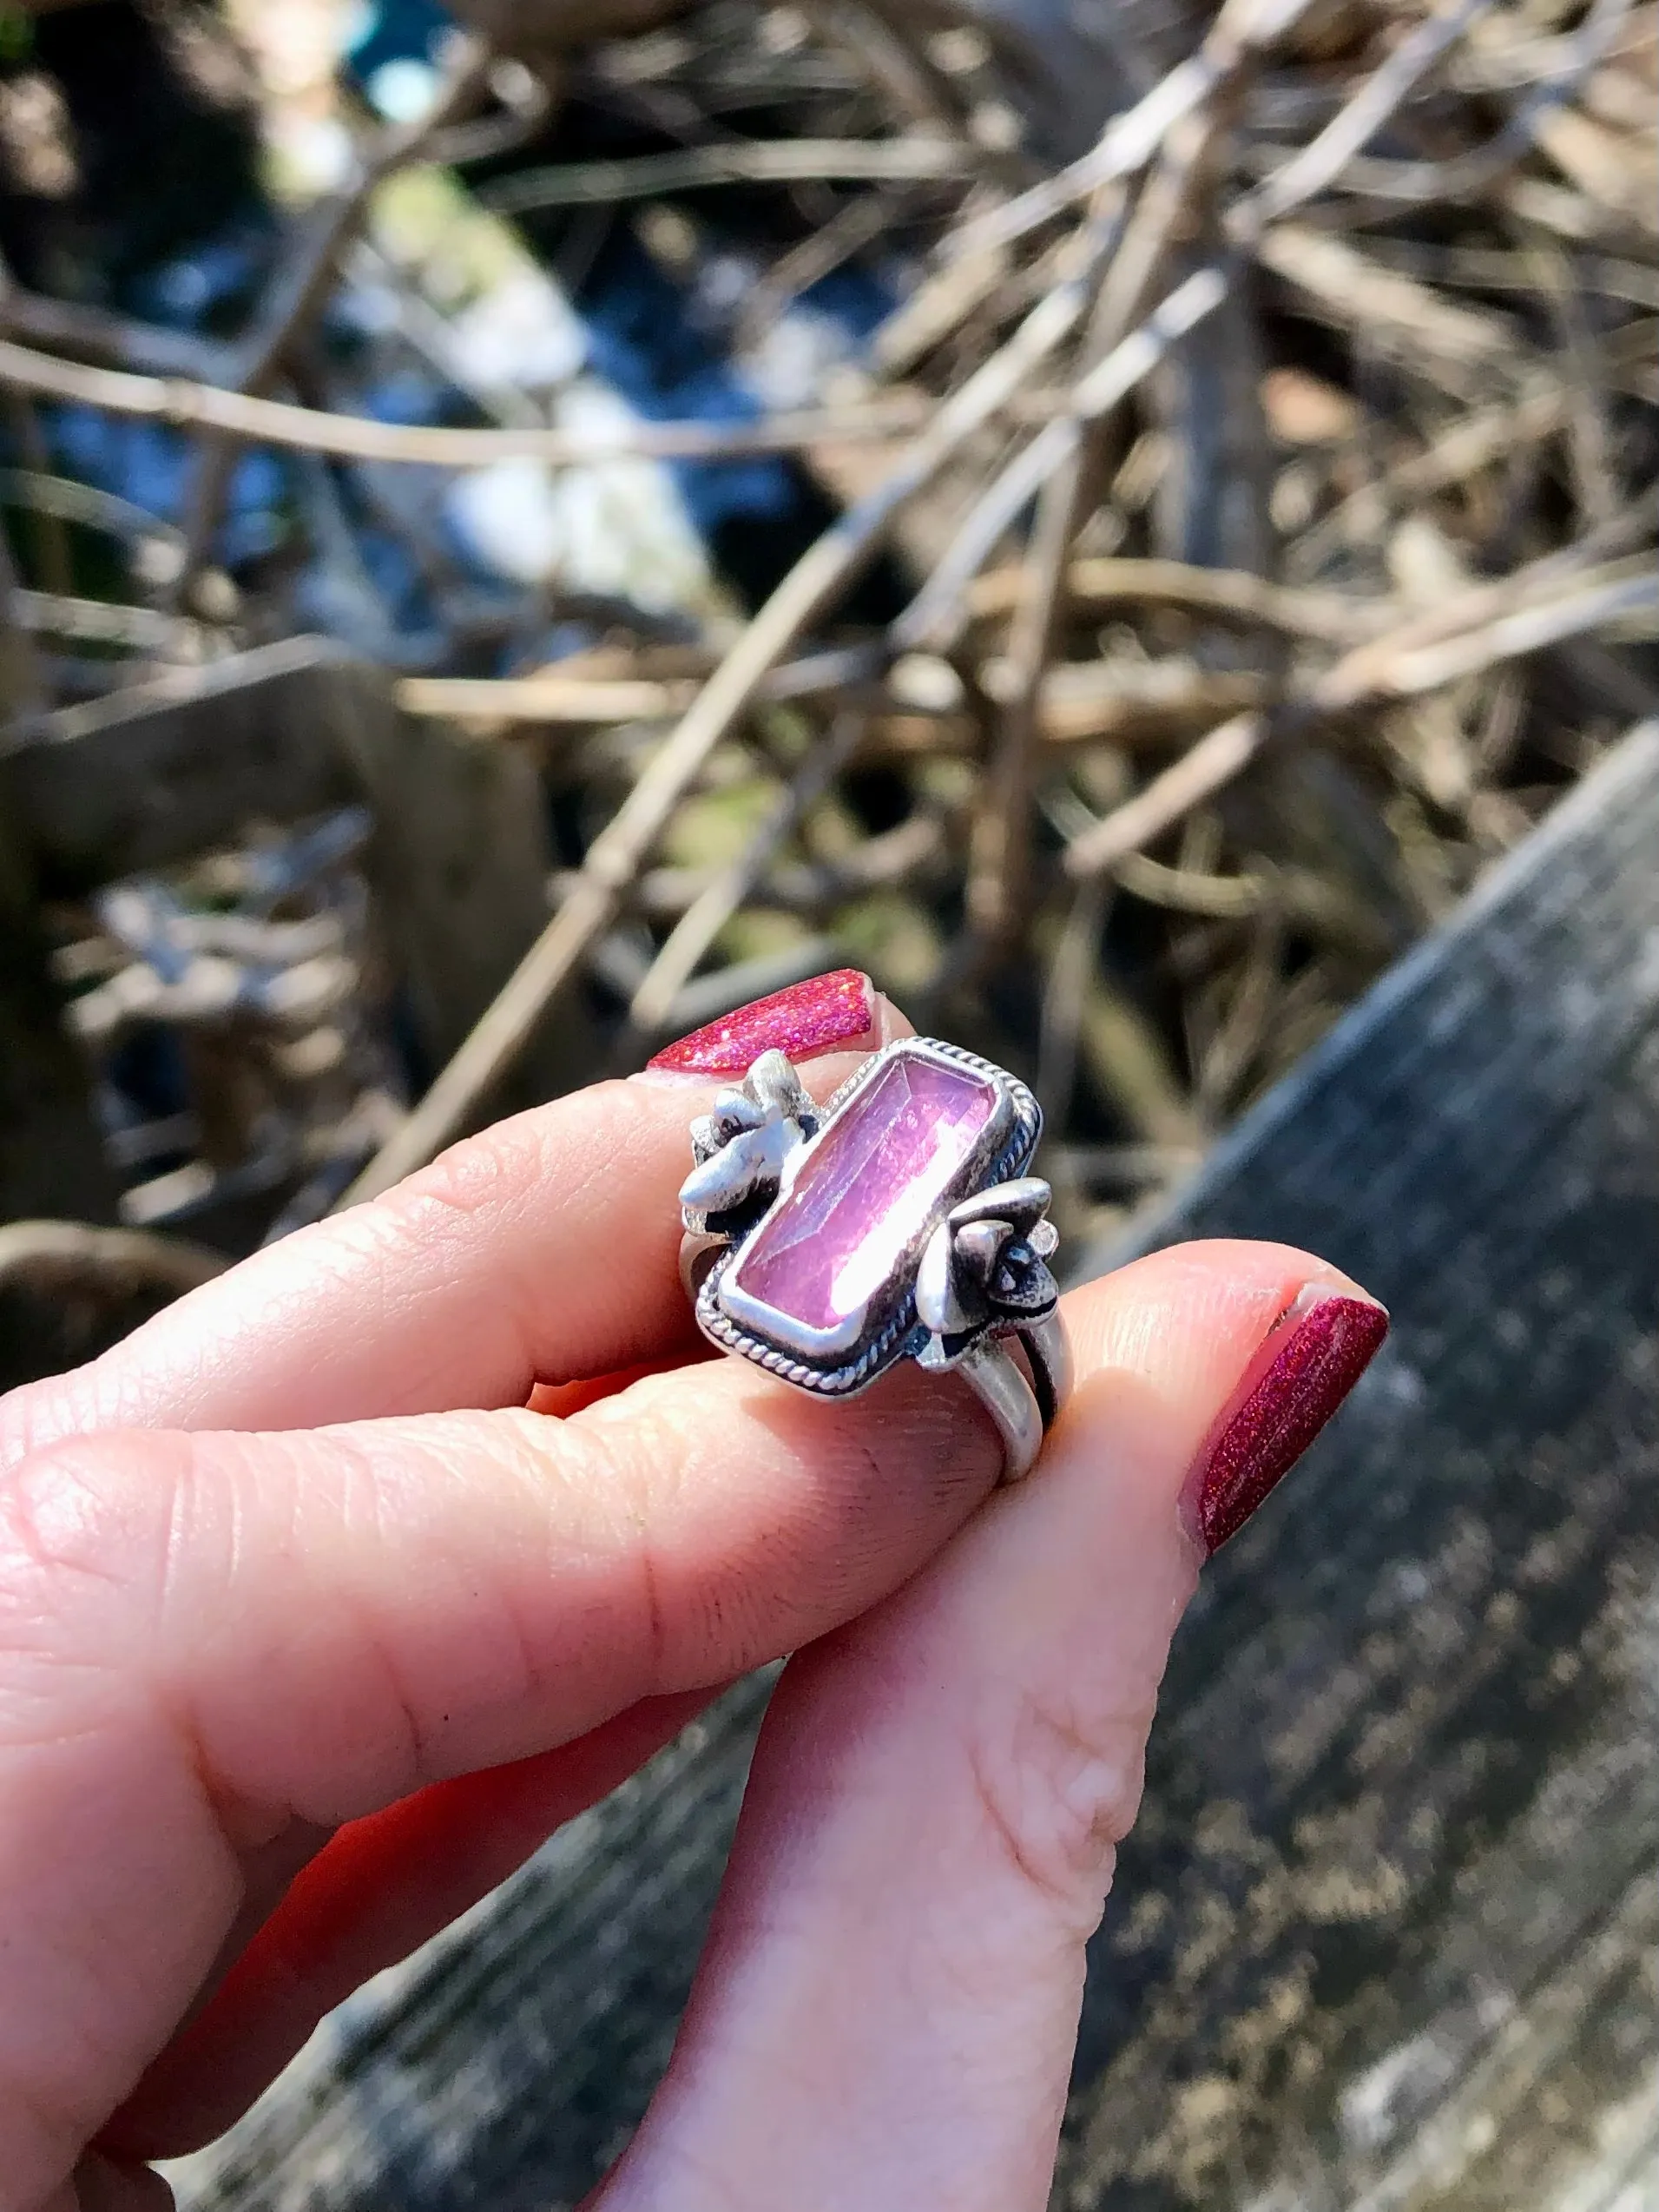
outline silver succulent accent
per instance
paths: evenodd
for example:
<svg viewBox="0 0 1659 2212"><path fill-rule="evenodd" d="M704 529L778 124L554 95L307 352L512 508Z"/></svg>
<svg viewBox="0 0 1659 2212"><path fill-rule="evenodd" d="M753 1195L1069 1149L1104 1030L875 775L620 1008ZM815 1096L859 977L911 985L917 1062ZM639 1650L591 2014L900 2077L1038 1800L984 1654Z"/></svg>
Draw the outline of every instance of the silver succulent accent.
<svg viewBox="0 0 1659 2212"><path fill-rule="evenodd" d="M727 1215L741 1208L767 1206L778 1194L785 1160L817 1129L819 1112L786 1055L773 1050L757 1058L740 1089L720 1095L710 1113L692 1122L691 1134L695 1165L678 1194L688 1231L702 1231L711 1215Z"/></svg>
<svg viewBox="0 0 1659 2212"><path fill-rule="evenodd" d="M1011 1324L1031 1320L1049 1312L1058 1298L1058 1287L1046 1262L1057 1246L1058 1234L1046 1216L1052 1190L1043 1178L1027 1177L985 1188L955 1207L930 1238L918 1267L915 1293L918 1318L939 1338L957 1337L998 1320Z"/></svg>

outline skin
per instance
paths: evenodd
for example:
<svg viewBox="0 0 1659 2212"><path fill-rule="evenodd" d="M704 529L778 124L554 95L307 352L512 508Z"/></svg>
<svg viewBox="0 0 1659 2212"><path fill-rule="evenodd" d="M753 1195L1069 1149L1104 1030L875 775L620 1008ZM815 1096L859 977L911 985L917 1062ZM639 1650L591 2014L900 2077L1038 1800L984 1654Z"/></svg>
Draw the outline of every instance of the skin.
<svg viewBox="0 0 1659 2212"><path fill-rule="evenodd" d="M1035 2212L1045 2206L1090 1933L1136 1807L1158 1681L1200 1564L1175 1509L1194 1459L1271 1324L1307 1283L1345 1280L1304 1254L1270 1245L1191 1245L1142 1261L1066 1299L1079 1383L1031 1479L998 1491L999 1445L967 1390L900 1370L850 1404L812 1403L744 1362L701 1358L675 1270L686 1125L717 1086L661 1077L596 1088L495 1127L378 1201L286 1240L178 1303L96 1364L0 1400L0 2150L9 2204L63 2212L168 2203L148 2162L205 2142L233 2120L345 1991L446 1922L667 1739L723 1684L763 1659L794 1652L769 1712L717 1919L669 2073L635 2143L594 2200L609 2212L735 2212L776 2205ZM803 1070L824 1096L859 1055ZM885 1007L871 1044L903 1027Z"/></svg>

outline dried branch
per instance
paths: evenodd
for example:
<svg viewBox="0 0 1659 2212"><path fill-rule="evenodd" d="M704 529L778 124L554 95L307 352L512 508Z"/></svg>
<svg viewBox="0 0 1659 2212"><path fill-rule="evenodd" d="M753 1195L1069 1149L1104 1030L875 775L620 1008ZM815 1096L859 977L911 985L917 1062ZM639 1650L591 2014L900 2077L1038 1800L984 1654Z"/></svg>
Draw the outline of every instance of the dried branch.
<svg viewBox="0 0 1659 2212"><path fill-rule="evenodd" d="M1348 688L1356 699L1368 693L1404 697L1438 688L1458 679L1539 650L1550 644L1659 609L1659 575L1644 557L1640 573L1611 577L1592 576L1557 599L1509 613L1443 642L1386 653L1386 640L1364 649L1369 677L1362 692L1359 675L1349 676ZM1315 695L1339 707L1350 703L1334 670Z"/></svg>
<svg viewBox="0 0 1659 2212"><path fill-rule="evenodd" d="M987 945L1011 932L1025 893L1029 864L1032 760L1042 721L1044 680L1065 615L1065 587L1072 546L1096 498L1103 416L1096 414L1042 484L1027 569L1027 588L1015 613L1008 644L1011 684L974 824L965 897L969 929ZM1215 82L1199 113L1175 126L1103 273L1079 365L1091 374L1124 343L1143 314L1180 230L1187 224L1256 54L1254 47L1234 37L1225 16L1200 56L1215 69Z"/></svg>
<svg viewBox="0 0 1659 2212"><path fill-rule="evenodd" d="M1368 603L1337 593L1291 589L1244 571L1204 569L1175 561L1101 557L1074 560L1068 571L1065 593L1072 607L1094 612L1163 607L1245 629L1265 628L1294 638L1342 646L1386 626L1392 610L1386 601ZM967 609L971 620L991 620L1007 615L1017 602L1024 572L1008 568L976 577L967 591Z"/></svg>
<svg viewBox="0 0 1659 2212"><path fill-rule="evenodd" d="M1017 332L938 413L898 469L808 551L755 617L587 856L580 881L420 1103L346 1195L347 1201L376 1195L421 1164L458 1130L517 1055L593 939L615 914L620 897L709 754L753 701L770 669L874 553L901 510L1076 326L1084 304L1080 286L1049 294Z"/></svg>
<svg viewBox="0 0 1659 2212"><path fill-rule="evenodd" d="M203 659L210 634L193 621L155 609L18 588L13 595L12 614L20 627L34 634L83 642L109 644L176 662L194 662Z"/></svg>
<svg viewBox="0 0 1659 2212"><path fill-rule="evenodd" d="M1294 702L1282 727L1300 729L1319 715L1348 712L1369 700L1414 695L1629 616L1659 609L1659 577L1644 561L1636 575L1593 575L1542 602L1480 621L1497 594L1515 597L1519 579L1471 593L1460 603L1466 621L1460 632L1440 639L1424 635L1436 627L1449 627L1456 614L1412 622L1344 657ZM1239 716L1213 732L1130 800L1070 841L1064 855L1065 873L1074 880L1089 880L1159 837L1238 776L1276 733L1274 716L1260 714Z"/></svg>
<svg viewBox="0 0 1659 2212"><path fill-rule="evenodd" d="M1570 100L1612 43L1629 10L1629 0L1594 0L1580 27L1567 37L1553 43L1555 50L1546 66L1537 73L1525 98L1488 144L1445 161L1391 162L1372 160L1349 163L1346 181L1350 188L1374 198L1416 205L1472 200L1487 190L1521 159L1547 129L1551 114Z"/></svg>
<svg viewBox="0 0 1659 2212"><path fill-rule="evenodd" d="M1116 181L1132 175L1149 163L1172 128L1213 94L1241 44L1266 49L1284 37L1311 4L1311 0L1228 0L1201 52L1170 70L1135 107L1109 122L1096 146L1062 171L1004 206L958 227L951 243L952 258L977 256L1014 243Z"/></svg>
<svg viewBox="0 0 1659 2212"><path fill-rule="evenodd" d="M1132 799L1075 839L1066 846L1064 871L1072 881L1083 882L1109 872L1118 861L1155 840L1234 780L1261 752L1270 734L1269 718L1260 714L1239 716L1217 727Z"/></svg>
<svg viewBox="0 0 1659 2212"><path fill-rule="evenodd" d="M1492 0L1453 0L1453 4L1420 23L1393 49L1320 134L1234 209L1228 221L1234 236L1251 235L1302 206L1336 181L1360 151L1392 116L1421 78L1490 7Z"/></svg>
<svg viewBox="0 0 1659 2212"><path fill-rule="evenodd" d="M738 856L708 885L675 926L631 999L629 1018L636 1033L645 1037L661 1032L669 1010L721 931L761 881L781 845L795 833L853 755L864 733L864 714L843 711L820 741L813 745L780 798Z"/></svg>
<svg viewBox="0 0 1659 2212"><path fill-rule="evenodd" d="M405 425L263 398L202 383L137 375L70 362L0 339L0 383L51 398L76 401L128 417L161 421L182 428L225 432L247 442L352 459L468 469L516 457L566 466L634 457L665 459L713 459L790 451L839 441L888 440L916 432L932 411L923 397L899 394L866 403L783 414L748 423L669 422L632 425L616 431L574 431L527 425L497 427Z"/></svg>
<svg viewBox="0 0 1659 2212"><path fill-rule="evenodd" d="M1462 402L1487 397L1496 389L1524 387L1534 379L1541 365L1503 318L1486 311L1453 306L1398 271L1391 269L1338 237L1303 226L1284 223L1265 229L1255 249L1261 262L1334 322L1359 332L1386 359L1411 374L1425 378Z"/></svg>
<svg viewBox="0 0 1659 2212"><path fill-rule="evenodd" d="M930 181L971 178L983 165L983 157L962 140L917 135L895 140L732 142L677 151L530 170L484 188L478 196L494 212L510 214L593 204L613 204L726 184Z"/></svg>
<svg viewBox="0 0 1659 2212"><path fill-rule="evenodd" d="M224 1255L184 1240L150 1232L95 1227L70 1221L28 1219L0 1225L0 1290L21 1288L51 1296L94 1294L109 1300L124 1300L144 1291L179 1296L216 1277L231 1263Z"/></svg>
<svg viewBox="0 0 1659 2212"><path fill-rule="evenodd" d="M997 280L1007 249L1084 201L1094 202L1098 216L1107 213L1111 190L1148 168L1173 132L1235 76L1247 59L1284 36L1313 0L1227 0L1200 52L1167 74L1133 109L1113 119L1089 154L1002 207L955 227L945 263L890 319L873 342L874 357L891 370L905 365L925 346L936 345L977 306Z"/></svg>
<svg viewBox="0 0 1659 2212"><path fill-rule="evenodd" d="M1516 403L1494 405L1466 413L1423 452L1397 464L1378 481L1353 494L1292 543L1287 552L1287 566L1294 573L1313 573L1333 549L1343 543L1375 542L1394 512L1478 473L1504 456L1533 445L1558 430L1570 413L1571 398L1564 385L1549 379Z"/></svg>
<svg viewBox="0 0 1659 2212"><path fill-rule="evenodd" d="M398 703L405 713L425 717L585 727L667 720L688 710L700 688L697 680L604 679L562 675L555 668L517 678L412 677L401 680L395 688Z"/></svg>
<svg viewBox="0 0 1659 2212"><path fill-rule="evenodd" d="M968 586L1012 523L1054 471L1066 464L1077 448L1085 425L1102 419L1153 371L1171 348L1219 305L1227 290L1228 274L1215 265L1198 269L1171 293L1147 320L1080 380L1069 398L1067 411L1033 438L995 477L956 533L950 552L892 629L897 650L944 650L960 632Z"/></svg>
<svg viewBox="0 0 1659 2212"><path fill-rule="evenodd" d="M714 664L712 655L684 655L702 665L696 674L663 677L613 677L566 674L556 665L518 678L405 678L396 687L397 703L410 714L482 721L588 726L664 721L688 711ZM885 655L859 648L809 655L768 671L756 696L773 701L802 699L864 686L879 669Z"/></svg>
<svg viewBox="0 0 1659 2212"><path fill-rule="evenodd" d="M25 290L7 270L0 270L0 328L47 352L148 376L194 379L213 384L231 379L234 350L227 344L122 316L82 303L64 301Z"/></svg>
<svg viewBox="0 0 1659 2212"><path fill-rule="evenodd" d="M394 126L380 135L349 187L308 212L272 286L252 329L237 345L231 385L244 397L262 394L325 305L335 282L340 257L363 221L376 192L390 175L420 157L486 89L491 57L480 43L463 36L456 43L442 88L431 110L413 122ZM198 452L184 528L184 561L174 590L182 596L214 537L237 449L235 439L223 435L204 440Z"/></svg>

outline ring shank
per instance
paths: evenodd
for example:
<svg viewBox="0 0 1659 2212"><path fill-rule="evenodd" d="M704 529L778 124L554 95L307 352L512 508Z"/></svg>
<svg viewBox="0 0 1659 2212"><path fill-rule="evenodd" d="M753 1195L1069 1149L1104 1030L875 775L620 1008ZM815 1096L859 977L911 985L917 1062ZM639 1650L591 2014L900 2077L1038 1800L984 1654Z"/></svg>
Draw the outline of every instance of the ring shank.
<svg viewBox="0 0 1659 2212"><path fill-rule="evenodd" d="M967 1381L995 1423L1005 1445L1004 1485L1022 1480L1035 1463L1046 1434L1070 1390L1072 1369L1070 1346L1057 1308L1038 1320L981 1337L947 1369ZM707 1267L727 1243L722 1236L688 1234L681 1241L680 1269L682 1284L694 1306ZM1024 1355L1024 1364L1008 1348L1011 1339L1017 1341Z"/></svg>
<svg viewBox="0 0 1659 2212"><path fill-rule="evenodd" d="M1022 1480L1037 1459L1045 1436L1068 1392L1070 1380L1070 1348L1057 1311L1037 1322L1008 1333L1019 1340L1030 1370L1030 1380L1004 1340L991 1335L979 1339L951 1369L967 1381L997 1425L1005 1449L1004 1485Z"/></svg>

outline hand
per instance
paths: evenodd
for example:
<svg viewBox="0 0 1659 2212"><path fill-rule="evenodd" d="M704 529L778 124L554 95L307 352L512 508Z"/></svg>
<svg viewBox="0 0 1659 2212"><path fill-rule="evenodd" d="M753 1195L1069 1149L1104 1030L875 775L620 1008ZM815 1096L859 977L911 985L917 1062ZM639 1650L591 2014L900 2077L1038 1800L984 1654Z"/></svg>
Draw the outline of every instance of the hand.
<svg viewBox="0 0 1659 2212"><path fill-rule="evenodd" d="M96 1364L0 1402L0 2159L7 2204L61 2211L168 2202L148 2165L222 2130L346 1991L446 1922L652 1753L727 1681L786 1651L721 1905L672 2068L634 2144L599 2194L606 2212L776 2205L1035 2212L1045 2205L1091 1930L1136 1806L1158 1679L1203 1552L1264 1495L1351 1384L1383 1331L1379 1311L1318 1261L1275 1246L1192 1245L1144 1260L1067 1298L1079 1383L1030 1479L995 1493L1001 1449L966 1388L902 1367L856 1401L813 1403L741 1360L701 1359L675 1266L688 1122L715 1086L672 1074L598 1087L497 1126L379 1201L288 1239L181 1301ZM843 1051L804 1067L821 1097L853 1063ZM865 1050L900 1026L879 1004ZM799 1051L785 1002L772 1042Z"/></svg>

